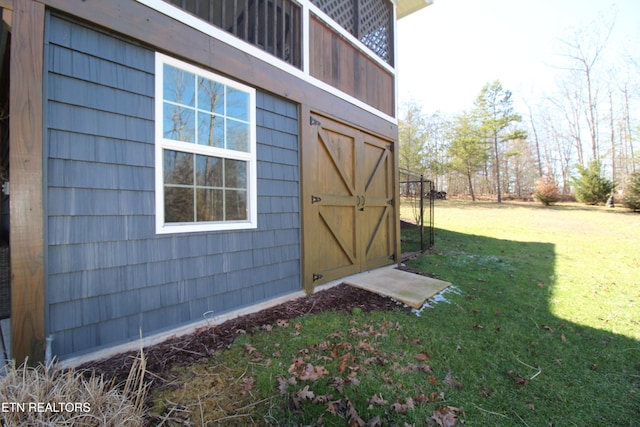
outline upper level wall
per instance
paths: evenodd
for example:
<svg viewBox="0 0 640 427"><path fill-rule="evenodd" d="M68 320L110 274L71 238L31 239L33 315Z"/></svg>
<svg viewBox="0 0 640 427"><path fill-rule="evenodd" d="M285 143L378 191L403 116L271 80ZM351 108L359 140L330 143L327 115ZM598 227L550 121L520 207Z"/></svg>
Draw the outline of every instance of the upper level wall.
<svg viewBox="0 0 640 427"><path fill-rule="evenodd" d="M234 45L250 53L278 58L273 64L296 74L300 70L305 79L315 84L390 120L395 122L395 73L394 69L395 27L393 17L393 6L390 0L160 0L137 0L206 32L208 27L224 36L233 35L230 40ZM237 39L241 40L247 44L238 43Z"/></svg>

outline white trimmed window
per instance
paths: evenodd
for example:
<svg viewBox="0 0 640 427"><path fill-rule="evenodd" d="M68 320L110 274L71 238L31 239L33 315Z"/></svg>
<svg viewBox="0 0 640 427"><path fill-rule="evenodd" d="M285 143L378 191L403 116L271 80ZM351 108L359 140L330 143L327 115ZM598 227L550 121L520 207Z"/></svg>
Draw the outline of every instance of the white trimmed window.
<svg viewBox="0 0 640 427"><path fill-rule="evenodd" d="M169 233L244 229L257 227L257 198L255 118L255 90L249 87L162 54L156 53L155 81L156 179L156 233Z"/></svg>

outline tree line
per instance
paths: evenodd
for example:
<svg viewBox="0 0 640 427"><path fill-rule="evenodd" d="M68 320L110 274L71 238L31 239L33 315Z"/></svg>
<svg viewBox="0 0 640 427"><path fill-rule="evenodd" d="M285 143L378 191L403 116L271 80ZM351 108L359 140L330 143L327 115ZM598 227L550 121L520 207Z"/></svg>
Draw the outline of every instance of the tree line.
<svg viewBox="0 0 640 427"><path fill-rule="evenodd" d="M596 176L614 195L622 195L640 173L640 120L639 114L640 89L636 77L640 71L640 62L634 55L617 50L613 56L606 50L614 21L598 29L578 30L567 39L559 41L556 67L559 77L552 89L532 99L520 98L521 111L516 111L513 93L498 80L486 83L477 95L470 110L451 115L440 112L425 113L417 100L403 102L399 122L399 164L403 168L422 173L434 182L436 188L447 191L451 195L467 195L474 200L478 197L489 197L499 202L505 197L531 199L538 183L554 184L561 198L571 198L581 191L579 183L587 176L592 180Z"/></svg>

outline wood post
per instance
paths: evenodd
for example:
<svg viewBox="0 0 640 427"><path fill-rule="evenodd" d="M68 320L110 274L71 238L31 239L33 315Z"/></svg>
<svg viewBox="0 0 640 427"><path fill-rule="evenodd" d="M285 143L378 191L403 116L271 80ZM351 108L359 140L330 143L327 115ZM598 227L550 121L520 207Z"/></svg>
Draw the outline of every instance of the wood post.
<svg viewBox="0 0 640 427"><path fill-rule="evenodd" d="M12 325L12 357L19 365L28 357L30 365L44 360L45 342L45 298L44 243L43 178L43 63L45 7L42 3L31 0L13 0L10 70L10 221Z"/></svg>

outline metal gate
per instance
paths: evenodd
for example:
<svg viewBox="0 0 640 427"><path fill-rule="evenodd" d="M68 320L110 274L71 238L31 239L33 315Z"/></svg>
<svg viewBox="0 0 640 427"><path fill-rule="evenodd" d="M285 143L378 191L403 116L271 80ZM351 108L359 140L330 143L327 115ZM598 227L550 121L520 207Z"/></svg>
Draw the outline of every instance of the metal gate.
<svg viewBox="0 0 640 427"><path fill-rule="evenodd" d="M433 247L435 242L434 223L434 201L437 197L433 182L424 178L423 174L416 173L406 169L400 168L400 195L404 202L409 208L413 214L413 218L409 218L411 222L415 222L415 231L419 237L419 244L420 252L424 252ZM411 252L415 251L406 251L403 246L402 253ZM401 245L405 246L404 240Z"/></svg>

